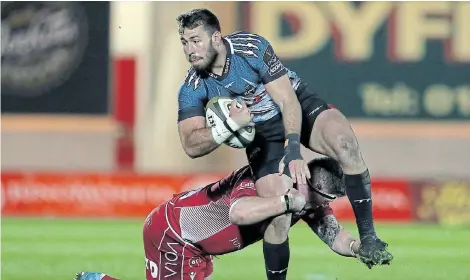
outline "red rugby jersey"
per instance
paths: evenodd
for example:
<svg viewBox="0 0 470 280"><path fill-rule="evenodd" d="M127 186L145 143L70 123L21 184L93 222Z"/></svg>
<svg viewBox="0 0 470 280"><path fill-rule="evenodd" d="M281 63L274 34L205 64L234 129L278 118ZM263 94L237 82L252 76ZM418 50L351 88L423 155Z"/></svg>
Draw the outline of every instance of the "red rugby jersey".
<svg viewBox="0 0 470 280"><path fill-rule="evenodd" d="M240 227L231 223L229 216L230 208L241 197L257 195L250 167L246 166L241 168L215 183L200 188L175 195L166 205L166 214L168 223L179 236L187 242L193 244L206 254L217 255L229 253L243 248L261 239L262 233L263 223L247 226Z"/></svg>

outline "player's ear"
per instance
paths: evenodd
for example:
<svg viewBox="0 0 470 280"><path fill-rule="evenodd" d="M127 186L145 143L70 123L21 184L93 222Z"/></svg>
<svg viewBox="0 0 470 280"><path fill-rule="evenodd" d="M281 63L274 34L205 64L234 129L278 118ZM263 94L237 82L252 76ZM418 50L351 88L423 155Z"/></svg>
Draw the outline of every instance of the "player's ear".
<svg viewBox="0 0 470 280"><path fill-rule="evenodd" d="M216 30L212 35L212 40L213 42L218 44L221 43L222 39L222 37L221 32Z"/></svg>

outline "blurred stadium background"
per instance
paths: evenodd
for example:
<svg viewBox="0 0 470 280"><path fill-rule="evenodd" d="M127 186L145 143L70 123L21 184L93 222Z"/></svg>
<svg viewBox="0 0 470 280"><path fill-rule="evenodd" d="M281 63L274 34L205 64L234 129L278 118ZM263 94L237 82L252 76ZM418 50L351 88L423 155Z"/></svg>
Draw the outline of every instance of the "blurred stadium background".
<svg viewBox="0 0 470 280"><path fill-rule="evenodd" d="M389 243L395 258L393 265L369 270L355 261L334 255L301 224L292 229L290 279L330 280L357 279L470 279L470 2L437 2L83 2L2 2L1 177L2 238L1 243L1 276L5 279L69 279L79 270L102 271L124 279L143 279L145 266L141 241L141 226L148 211L175 192L203 185L246 163L244 151L223 147L205 158L191 160L182 152L177 133L177 90L188 68L180 47L175 19L180 12L196 7L208 7L221 18L224 34L241 29L261 34L270 41L287 66L297 72L325 98L350 119L373 177L374 214L380 236ZM264 279L262 251L259 244L235 254L219 257L215 262L215 279ZM335 212L352 232L356 232L348 201L343 199L334 203ZM318 156L307 152L306 158Z"/></svg>

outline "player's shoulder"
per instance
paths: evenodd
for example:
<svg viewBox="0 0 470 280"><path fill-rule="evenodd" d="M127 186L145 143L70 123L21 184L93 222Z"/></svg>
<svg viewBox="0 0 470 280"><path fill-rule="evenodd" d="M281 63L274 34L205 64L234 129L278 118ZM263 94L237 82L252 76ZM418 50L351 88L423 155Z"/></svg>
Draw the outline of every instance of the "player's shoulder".
<svg viewBox="0 0 470 280"><path fill-rule="evenodd" d="M238 169L234 171L219 181L221 185L224 185L227 189L231 189L235 187L236 187L236 185L245 180L252 180L253 176L252 175L251 169L248 165Z"/></svg>
<svg viewBox="0 0 470 280"><path fill-rule="evenodd" d="M262 36L258 34L244 31L237 31L225 36L230 40L234 40L239 41L250 42L254 44L260 44L264 45L269 44L268 40L266 39Z"/></svg>
<svg viewBox="0 0 470 280"><path fill-rule="evenodd" d="M179 93L181 94L191 92L204 92L203 78L201 76L192 66L187 72L187 73L183 81L180 86Z"/></svg>
<svg viewBox="0 0 470 280"><path fill-rule="evenodd" d="M234 54L248 59L249 60L257 59L262 58L266 50L270 45L266 39L260 35L253 33L240 31L229 34L225 37L230 43Z"/></svg>

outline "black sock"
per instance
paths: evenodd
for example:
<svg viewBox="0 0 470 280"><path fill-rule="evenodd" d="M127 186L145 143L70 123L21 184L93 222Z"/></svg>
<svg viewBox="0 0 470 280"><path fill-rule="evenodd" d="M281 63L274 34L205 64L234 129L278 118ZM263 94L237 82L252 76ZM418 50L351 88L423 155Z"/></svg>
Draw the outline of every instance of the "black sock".
<svg viewBox="0 0 470 280"><path fill-rule="evenodd" d="M287 270L290 256L289 241L288 237L283 243L279 244L270 244L263 240L263 249L267 279L270 280L285 280L287 275Z"/></svg>
<svg viewBox="0 0 470 280"><path fill-rule="evenodd" d="M345 174L346 192L353 209L355 215L359 233L361 240L367 237L375 237L376 235L373 222L372 211L371 189L369 171L367 170L361 174L349 175Z"/></svg>

